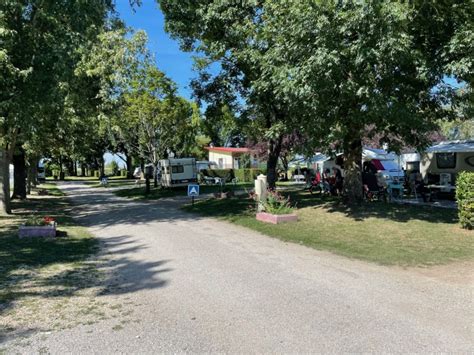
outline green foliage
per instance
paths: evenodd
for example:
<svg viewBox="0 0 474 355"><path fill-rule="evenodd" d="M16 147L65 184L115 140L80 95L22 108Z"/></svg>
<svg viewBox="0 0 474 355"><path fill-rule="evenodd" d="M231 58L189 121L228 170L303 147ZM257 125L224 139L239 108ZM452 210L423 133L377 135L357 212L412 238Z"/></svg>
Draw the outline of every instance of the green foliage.
<svg viewBox="0 0 474 355"><path fill-rule="evenodd" d="M236 178L237 178L239 182L253 182L256 178L257 176L261 174L265 174L265 169L258 169L250 168L248 169L234 169L234 174Z"/></svg>
<svg viewBox="0 0 474 355"><path fill-rule="evenodd" d="M112 160L106 167L106 168L111 175L115 176L119 175L120 168L118 164L115 160Z"/></svg>
<svg viewBox="0 0 474 355"><path fill-rule="evenodd" d="M226 182L231 182L234 177L235 177L233 169L206 169L201 171L204 176L214 177L218 177L222 179Z"/></svg>
<svg viewBox="0 0 474 355"><path fill-rule="evenodd" d="M126 169L122 169L121 171L120 169L120 176L123 177L127 177L127 175L128 171Z"/></svg>
<svg viewBox="0 0 474 355"><path fill-rule="evenodd" d="M272 191L268 191L266 200L261 202L265 212L276 215L289 214L293 213L294 209L291 206L290 201L290 197L285 197L276 191Z"/></svg>
<svg viewBox="0 0 474 355"><path fill-rule="evenodd" d="M202 55L197 66L201 69L216 60L220 60L220 70L216 76L204 71L194 85L196 96L212 102L218 117L222 102L237 106L243 101L242 116L249 118L250 129L256 141L268 140L268 176L270 185L274 183L276 163L281 150L282 136L297 130L308 137L304 149L310 151L322 148L343 150L348 160L347 179L349 197L362 198L362 190L359 163L362 152L362 140L379 136L379 141L389 143L392 150L409 144L420 148L429 143L430 133L437 128L438 119L449 115L444 109L452 97L452 89L442 84L447 72L466 83L472 98L472 27L474 3L470 1L438 2L271 0L238 2L227 0L177 2L173 0L160 0L160 5L165 15L166 29L179 39L184 49L199 51Z"/></svg>
<svg viewBox="0 0 474 355"><path fill-rule="evenodd" d="M456 180L456 197L458 205L459 212L458 213L460 223L463 228L470 229L474 229L474 172L468 172L466 171L459 174Z"/></svg>

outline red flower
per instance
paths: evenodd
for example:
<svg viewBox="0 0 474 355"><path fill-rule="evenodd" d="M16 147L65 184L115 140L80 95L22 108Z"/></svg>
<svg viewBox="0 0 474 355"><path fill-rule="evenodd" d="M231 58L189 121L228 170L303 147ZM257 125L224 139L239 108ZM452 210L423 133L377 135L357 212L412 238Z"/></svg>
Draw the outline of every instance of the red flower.
<svg viewBox="0 0 474 355"><path fill-rule="evenodd" d="M54 218L47 216L45 217L44 218L44 222L49 224L54 222L55 221Z"/></svg>

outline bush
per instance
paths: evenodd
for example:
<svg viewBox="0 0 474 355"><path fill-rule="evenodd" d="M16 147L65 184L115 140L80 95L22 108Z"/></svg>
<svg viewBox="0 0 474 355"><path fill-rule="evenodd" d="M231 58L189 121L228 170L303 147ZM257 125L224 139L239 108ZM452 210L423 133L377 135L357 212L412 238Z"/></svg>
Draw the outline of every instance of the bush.
<svg viewBox="0 0 474 355"><path fill-rule="evenodd" d="M235 177L237 178L239 182L252 182L256 179L258 175L263 174L266 172L262 169L235 169L234 172Z"/></svg>
<svg viewBox="0 0 474 355"><path fill-rule="evenodd" d="M126 169L122 169L120 172L120 176L123 177L127 177L127 171Z"/></svg>
<svg viewBox="0 0 474 355"><path fill-rule="evenodd" d="M108 170L111 175L115 176L119 175L120 168L118 164L115 160L113 160L108 164L106 165L106 169Z"/></svg>
<svg viewBox="0 0 474 355"><path fill-rule="evenodd" d="M463 228L470 229L474 229L474 172L461 172L458 176L456 181L456 198L458 205L459 212L458 213L460 223Z"/></svg>
<svg viewBox="0 0 474 355"><path fill-rule="evenodd" d="M218 177L224 179L225 182L231 182L234 177L234 173L233 169L206 169L201 171L201 173L205 176L214 177Z"/></svg>
<svg viewBox="0 0 474 355"><path fill-rule="evenodd" d="M276 215L289 214L293 213L294 209L291 206L289 198L290 197L286 198L277 192L275 191L268 191L266 201L262 201L263 208L265 212Z"/></svg>

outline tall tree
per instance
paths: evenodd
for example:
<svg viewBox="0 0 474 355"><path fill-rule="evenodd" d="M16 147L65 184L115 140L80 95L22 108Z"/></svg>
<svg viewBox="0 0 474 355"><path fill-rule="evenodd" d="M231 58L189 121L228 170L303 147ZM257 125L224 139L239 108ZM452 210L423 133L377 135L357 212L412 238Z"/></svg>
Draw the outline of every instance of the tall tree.
<svg viewBox="0 0 474 355"><path fill-rule="evenodd" d="M0 99L0 113L2 128L0 132L2 159L3 193L1 197L2 211L10 212L8 188L8 165L12 160L15 149L18 145L23 146L30 132L41 132L43 126L46 121L60 121L68 83L74 75L75 65L80 59L79 48L86 43L93 40L103 28L113 7L110 1L89 1L71 2L63 0L5 0L0 3L0 37L1 41L0 59L2 75L2 88ZM26 183L20 179L19 184Z"/></svg>
<svg viewBox="0 0 474 355"><path fill-rule="evenodd" d="M172 0L160 0L159 2L166 19L166 30L179 39L184 50L194 50L201 54L196 64L201 73L199 85L195 89L196 94L215 98L213 102L239 107L238 112L239 116L248 120L252 120L254 124L264 128L267 142L267 171L269 186L274 188L277 176L276 170L284 134L292 132L296 116L289 111L289 106L275 97L273 85L265 79L265 55L274 42L272 37L262 37L262 32L266 25L264 8L267 1L250 1L238 2L227 0L212 1L210 0L177 2ZM212 76L205 67L217 61L219 72Z"/></svg>
<svg viewBox="0 0 474 355"><path fill-rule="evenodd" d="M265 7L267 22L263 36L274 38L274 44L266 53L267 65L263 74L275 89L276 96L294 107L294 111L300 109L303 128L314 147L334 147L334 143L345 153L345 191L350 202L362 200L361 161L363 139L378 134L394 150L405 144L422 147L429 143L430 133L437 129L438 118L450 116L443 108L452 96L444 87L443 80L454 56L447 53L454 34L453 28L464 26L472 13L472 6L464 2L453 1L457 8L444 14L436 19L436 28L426 21L426 12L433 14L435 9L426 6L425 2L416 3L385 1L351 2L330 1L326 2L306 1L292 2L272 1Z"/></svg>

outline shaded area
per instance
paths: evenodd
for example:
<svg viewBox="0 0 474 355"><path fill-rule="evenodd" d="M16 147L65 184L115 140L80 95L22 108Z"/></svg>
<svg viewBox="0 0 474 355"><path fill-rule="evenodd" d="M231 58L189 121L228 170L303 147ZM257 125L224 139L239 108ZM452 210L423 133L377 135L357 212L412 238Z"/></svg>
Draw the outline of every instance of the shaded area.
<svg viewBox="0 0 474 355"><path fill-rule="evenodd" d="M114 191L117 196L145 200L154 200L168 197L183 196L187 196L187 187L163 188L152 188L149 194L146 195L144 186L135 186L130 188L122 189ZM239 192L252 189L253 187L253 183L240 183L236 184L228 184L223 186L217 185L200 185L200 195L215 193L223 191L230 191Z"/></svg>
<svg viewBox="0 0 474 355"><path fill-rule="evenodd" d="M146 248L139 241L125 235L109 238L102 244L82 227L77 226L77 222L71 216L73 208L66 198L46 196L16 203L13 217L0 219L0 316L12 316L15 307L23 307L22 300L51 300L57 298L79 295L86 290L97 296L129 293L144 289L152 289L165 286L169 282L160 276L172 269L164 267L170 260L161 260L150 262L132 260L124 255ZM59 223L58 238L29 238L19 239L17 233L18 224L32 214L53 216ZM17 334L22 329L0 329L0 343L10 334Z"/></svg>

